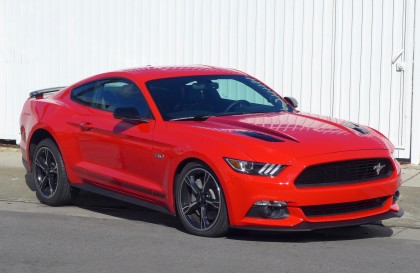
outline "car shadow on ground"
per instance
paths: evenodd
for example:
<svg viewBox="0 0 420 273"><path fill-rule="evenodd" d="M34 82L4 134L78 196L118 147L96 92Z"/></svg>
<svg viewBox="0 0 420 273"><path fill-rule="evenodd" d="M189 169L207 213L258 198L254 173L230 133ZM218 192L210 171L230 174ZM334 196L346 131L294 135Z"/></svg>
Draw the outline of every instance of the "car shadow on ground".
<svg viewBox="0 0 420 273"><path fill-rule="evenodd" d="M80 191L71 205L83 209L102 214L118 218L129 220L146 222L170 227L184 231L182 226L176 217L163 213L138 206L118 200L110 198L83 190ZM32 174L25 174L25 182L29 189L35 193L36 189L35 183Z"/></svg>
<svg viewBox="0 0 420 273"><path fill-rule="evenodd" d="M138 221L161 225L177 229L183 231L182 225L175 216L163 213L146 208L121 201L86 191L81 190L76 199L74 200L72 205L80 208L94 212L99 213L118 218L120 218L132 221Z"/></svg>
<svg viewBox="0 0 420 273"><path fill-rule="evenodd" d="M312 231L286 232L245 230L235 229L230 230L228 234L225 238L231 240L251 241L272 242L280 242L301 243L323 241L336 241L353 240L371 238L384 238L393 236L393 230L379 223L366 225L328 229ZM186 232L176 217L166 214L113 199L82 190L72 205L98 213L133 221L138 221L160 225Z"/></svg>

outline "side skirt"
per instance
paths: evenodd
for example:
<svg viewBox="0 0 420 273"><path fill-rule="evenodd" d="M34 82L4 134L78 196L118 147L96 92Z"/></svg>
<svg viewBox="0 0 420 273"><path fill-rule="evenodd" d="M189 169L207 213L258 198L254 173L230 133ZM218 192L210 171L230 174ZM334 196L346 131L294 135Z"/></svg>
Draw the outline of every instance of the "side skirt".
<svg viewBox="0 0 420 273"><path fill-rule="evenodd" d="M129 196L119 193L105 189L89 184L73 184L70 186L91 192L111 198L119 200L136 205L140 206L157 211L167 214L174 216L173 215L167 208L142 200Z"/></svg>

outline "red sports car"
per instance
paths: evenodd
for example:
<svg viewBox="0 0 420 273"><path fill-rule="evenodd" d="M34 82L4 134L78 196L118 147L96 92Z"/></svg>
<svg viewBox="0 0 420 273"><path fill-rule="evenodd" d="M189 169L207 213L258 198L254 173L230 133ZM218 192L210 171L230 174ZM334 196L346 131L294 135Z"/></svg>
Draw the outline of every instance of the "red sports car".
<svg viewBox="0 0 420 273"><path fill-rule="evenodd" d="M64 88L52 88L32 92L24 105L20 121L22 155L27 171L33 175L38 199L45 204L56 206L68 203L80 188L138 204L177 216L189 233L204 236L223 236L229 227L278 230L307 230L369 223L392 217L400 217L403 213L397 203L401 181L399 164L393 157L394 147L382 134L371 128L346 121L296 111L297 103L293 98L283 98L263 83L242 71L206 66L188 66L184 67L148 67L111 72L94 76Z"/></svg>

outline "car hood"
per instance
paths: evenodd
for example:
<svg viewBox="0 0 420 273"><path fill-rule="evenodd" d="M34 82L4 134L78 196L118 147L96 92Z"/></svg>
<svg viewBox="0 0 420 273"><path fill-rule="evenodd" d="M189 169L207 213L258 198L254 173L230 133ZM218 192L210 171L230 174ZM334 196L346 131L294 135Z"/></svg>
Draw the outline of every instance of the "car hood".
<svg viewBox="0 0 420 273"><path fill-rule="evenodd" d="M240 115L217 117L212 117L203 122L195 123L200 127L220 131L239 136L245 141L251 141L256 145L262 146L253 146L257 149L269 149L288 154L293 154L295 158L320 154L332 153L344 151L365 150L393 150L392 144L382 135L378 132L368 127L364 127L344 120L299 112L299 113L281 112L279 113ZM268 139L264 137L268 135Z"/></svg>

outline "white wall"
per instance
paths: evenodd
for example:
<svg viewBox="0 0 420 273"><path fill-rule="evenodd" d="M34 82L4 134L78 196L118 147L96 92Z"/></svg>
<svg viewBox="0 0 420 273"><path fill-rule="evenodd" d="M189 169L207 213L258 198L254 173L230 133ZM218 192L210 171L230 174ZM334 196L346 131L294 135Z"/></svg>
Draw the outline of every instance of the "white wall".
<svg viewBox="0 0 420 273"><path fill-rule="evenodd" d="M411 144L420 156L419 137L411 139L412 90L410 82L412 70L414 13L415 0L394 1L376 0L371 1L353 0L155 0L72 0L0 0L0 139L18 139L18 119L22 104L30 91L43 88L70 84L85 77L101 72L129 67L150 65L192 64L197 63L236 68L247 72L259 78L283 95L292 95L300 101L300 110L347 119L377 128L391 139L401 150L399 156L407 159L410 155ZM409 63L405 72L396 72L395 65L391 64L392 56L401 49L406 50L399 61ZM416 89L413 103L419 107L418 89Z"/></svg>
<svg viewBox="0 0 420 273"><path fill-rule="evenodd" d="M420 164L420 66L416 65L420 62L414 62L413 65L414 69L413 74L413 104L412 135L411 158L411 162L414 164ZM415 24L415 33L414 35L415 39L414 43L415 47L414 56L418 58L420 55L420 3L416 3L415 8L415 13L416 17Z"/></svg>

